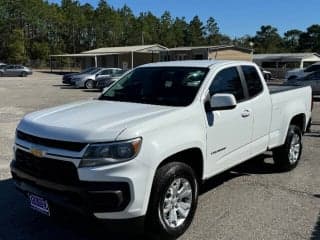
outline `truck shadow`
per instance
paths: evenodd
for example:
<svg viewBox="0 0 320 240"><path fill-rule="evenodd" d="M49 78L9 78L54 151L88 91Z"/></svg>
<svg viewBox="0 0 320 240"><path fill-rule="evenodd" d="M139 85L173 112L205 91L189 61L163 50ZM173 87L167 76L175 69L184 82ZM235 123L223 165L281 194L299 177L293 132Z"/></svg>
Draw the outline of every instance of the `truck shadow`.
<svg viewBox="0 0 320 240"><path fill-rule="evenodd" d="M51 240L76 239L80 240L99 239L115 239L119 240L138 239L148 239L145 237L126 230L112 228L106 224L92 219L81 216L78 216L65 211L59 211L58 216L54 217L47 217L39 214L28 207L28 203L24 195L16 190L12 179L8 179L4 180L0 180L0 240L22 239L29 240L44 239Z"/></svg>
<svg viewBox="0 0 320 240"><path fill-rule="evenodd" d="M274 166L272 158L272 153L267 152L267 153L260 155L249 160L229 170L211 178L206 181L203 185L200 192L202 194L207 192L219 186L226 182L241 176L248 176L252 174L270 174L279 173L280 171Z"/></svg>
<svg viewBox="0 0 320 240"><path fill-rule="evenodd" d="M310 239L311 240L319 240L320 238L320 215L319 213L318 218L316 224L313 229ZM315 197L320 197L320 195L319 195Z"/></svg>

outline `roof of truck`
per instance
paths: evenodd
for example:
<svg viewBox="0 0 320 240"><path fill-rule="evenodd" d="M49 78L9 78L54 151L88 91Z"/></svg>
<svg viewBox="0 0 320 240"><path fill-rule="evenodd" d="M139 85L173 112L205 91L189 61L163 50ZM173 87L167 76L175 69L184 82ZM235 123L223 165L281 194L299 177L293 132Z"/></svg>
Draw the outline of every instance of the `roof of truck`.
<svg viewBox="0 0 320 240"><path fill-rule="evenodd" d="M185 60L181 61L174 61L160 62L145 64L140 67L203 67L207 68L211 67L215 65L223 65L233 63L243 64L246 63L251 63L252 65L252 62L239 61L223 60Z"/></svg>

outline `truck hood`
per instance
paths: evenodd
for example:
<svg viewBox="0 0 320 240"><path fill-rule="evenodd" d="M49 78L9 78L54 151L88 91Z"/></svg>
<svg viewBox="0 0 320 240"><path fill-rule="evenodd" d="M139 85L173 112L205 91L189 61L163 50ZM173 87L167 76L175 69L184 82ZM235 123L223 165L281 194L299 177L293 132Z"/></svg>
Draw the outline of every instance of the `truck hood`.
<svg viewBox="0 0 320 240"><path fill-rule="evenodd" d="M172 107L132 103L94 100L83 101L43 110L26 115L19 124L17 129L35 136L52 139L80 142L89 142L114 141L120 133L126 129L129 125L131 126L156 117L162 115L175 111L178 108Z"/></svg>

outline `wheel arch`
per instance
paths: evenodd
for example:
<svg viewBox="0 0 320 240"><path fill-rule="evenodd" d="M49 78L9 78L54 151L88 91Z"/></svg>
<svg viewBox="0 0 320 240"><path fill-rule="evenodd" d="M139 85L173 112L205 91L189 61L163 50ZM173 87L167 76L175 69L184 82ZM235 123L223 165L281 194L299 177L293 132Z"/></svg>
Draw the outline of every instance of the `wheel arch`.
<svg viewBox="0 0 320 240"><path fill-rule="evenodd" d="M300 128L300 129L302 132L302 134L305 130L306 126L306 117L304 113L299 113L301 114L298 114L292 117L292 119L290 121L289 126L291 125L295 125Z"/></svg>
<svg viewBox="0 0 320 240"><path fill-rule="evenodd" d="M181 162L186 164L190 166L195 172L198 181L201 182L203 178L204 170L204 157L201 149L197 147L191 147L193 148L188 148L175 153L167 157L162 161L160 163L157 168L158 169L168 163L173 162Z"/></svg>

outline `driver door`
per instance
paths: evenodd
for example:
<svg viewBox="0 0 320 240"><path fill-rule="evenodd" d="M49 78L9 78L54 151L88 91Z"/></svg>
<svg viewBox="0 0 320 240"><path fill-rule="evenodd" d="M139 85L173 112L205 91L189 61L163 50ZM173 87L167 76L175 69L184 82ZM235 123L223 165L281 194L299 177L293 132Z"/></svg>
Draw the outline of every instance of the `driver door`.
<svg viewBox="0 0 320 240"><path fill-rule="evenodd" d="M233 94L237 101L237 105L234 109L217 111L207 112L207 160L206 175L211 176L227 169L246 159L250 154L250 143L252 135L253 123L253 116L251 107L249 103L245 101L247 95L244 82L242 81L237 67L230 67L224 69L217 73L213 80L209 89L210 97L217 93L226 93Z"/></svg>

